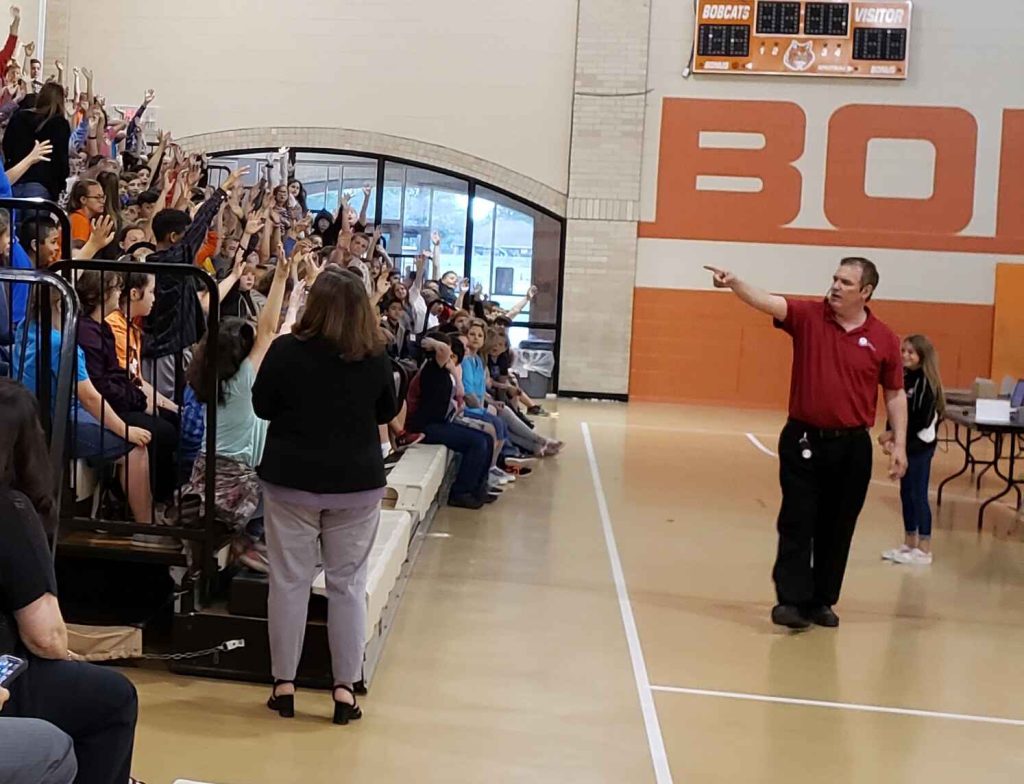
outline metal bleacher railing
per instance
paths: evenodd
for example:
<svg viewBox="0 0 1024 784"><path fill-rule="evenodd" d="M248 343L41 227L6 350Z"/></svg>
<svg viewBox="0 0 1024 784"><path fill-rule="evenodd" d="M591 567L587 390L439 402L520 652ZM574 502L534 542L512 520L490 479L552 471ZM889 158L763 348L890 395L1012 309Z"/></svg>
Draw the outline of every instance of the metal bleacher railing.
<svg viewBox="0 0 1024 784"><path fill-rule="evenodd" d="M102 475L87 497L94 501L115 484L102 478L111 473L112 466L96 460L75 461L78 407L76 394L77 334L79 320L91 316L80 312L80 304L73 285L77 275L86 270L99 270L102 279L114 274L125 280L131 271L180 278L182 297L190 290L206 291L208 308L205 323L209 346L205 358L212 372L204 374L210 386L207 400L216 400L217 337L219 324L219 297L216 282L200 268L183 265L113 261L61 259L44 271L0 265L0 301L7 311L0 328L0 364L3 374L20 381L18 364L25 365L26 350L34 356L35 390L45 431L49 440L53 468L58 480L60 517L53 539L54 550L78 557L166 564L184 568L177 610L189 612L207 602L218 571L217 554L228 539L228 532L218 527L214 501L216 461L206 461L204 507L190 520L182 508L181 475L175 477L173 499L166 504L176 525L140 525L117 513L118 505L93 503L88 514L78 483L83 471ZM56 204L42 199L0 199L0 207L11 211L11 243L6 258L13 260L16 248L21 251L15 226L32 212L46 212L60 228L61 256L69 256L72 245L69 218ZM185 547L160 549L138 546L132 542L131 534L156 534L183 542ZM208 455L216 452L216 405L207 409L203 444ZM177 374L174 401L181 409L185 384L180 371L185 365L185 348L176 357ZM30 339L46 347L46 335L59 350L40 350L39 345L27 346ZM150 460L150 486L155 481L156 464ZM156 502L154 498L151 519L156 521ZM181 419L175 423L180 443ZM180 468L181 452L176 450L176 462ZM127 460L118 470L128 471ZM58 367L51 367L55 355Z"/></svg>

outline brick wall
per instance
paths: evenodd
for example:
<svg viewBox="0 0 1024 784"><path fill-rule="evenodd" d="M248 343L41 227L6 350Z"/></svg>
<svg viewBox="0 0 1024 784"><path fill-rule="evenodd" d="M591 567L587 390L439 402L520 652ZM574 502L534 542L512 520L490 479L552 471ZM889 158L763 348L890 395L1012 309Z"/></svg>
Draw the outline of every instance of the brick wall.
<svg viewBox="0 0 1024 784"><path fill-rule="evenodd" d="M476 179L507 191L513 195L541 206L559 215L565 215L566 196L547 185L492 162L442 146L381 133L341 128L266 127L239 129L194 135L179 140L185 150L211 152L254 148L309 147L387 155L441 168Z"/></svg>
<svg viewBox="0 0 1024 784"><path fill-rule="evenodd" d="M630 345L643 144L650 0L580 0L575 85L571 142L561 352L560 386L566 390L610 394L628 393Z"/></svg>

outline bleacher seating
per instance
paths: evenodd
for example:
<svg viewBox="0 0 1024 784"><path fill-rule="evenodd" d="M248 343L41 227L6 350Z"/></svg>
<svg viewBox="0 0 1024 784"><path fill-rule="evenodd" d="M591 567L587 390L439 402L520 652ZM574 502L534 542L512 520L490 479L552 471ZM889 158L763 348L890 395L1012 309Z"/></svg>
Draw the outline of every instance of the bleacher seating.
<svg viewBox="0 0 1024 784"><path fill-rule="evenodd" d="M441 488L450 458L447 448L439 445L418 444L407 450L388 476L388 494L384 505L400 511L407 511L415 515L417 520L423 519Z"/></svg>
<svg viewBox="0 0 1024 784"><path fill-rule="evenodd" d="M377 536L369 558L367 585L367 640L372 639L378 631L377 627L390 595L397 583L408 554L414 528L413 517L408 511L383 510ZM326 596L324 573L321 571L314 580L312 589L315 594Z"/></svg>

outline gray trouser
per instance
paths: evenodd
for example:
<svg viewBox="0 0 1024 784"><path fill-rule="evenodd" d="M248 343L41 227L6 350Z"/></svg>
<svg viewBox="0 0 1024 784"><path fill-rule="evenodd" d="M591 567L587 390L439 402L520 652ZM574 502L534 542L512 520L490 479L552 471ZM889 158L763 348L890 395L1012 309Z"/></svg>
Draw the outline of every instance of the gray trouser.
<svg viewBox="0 0 1024 784"><path fill-rule="evenodd" d="M498 416L507 424L509 432L509 439L518 447L530 453L538 453L546 443L546 439L538 434L521 421L508 407L504 406L498 412Z"/></svg>
<svg viewBox="0 0 1024 784"><path fill-rule="evenodd" d="M77 773L77 764L71 738L52 724L41 720L24 718L0 718L0 784L72 784Z"/></svg>
<svg viewBox="0 0 1024 784"><path fill-rule="evenodd" d="M318 561L318 537L321 543L328 603L328 635L335 683L351 684L361 680L366 630L366 588L368 560L380 520L380 504L342 510L324 510L279 503L269 494L265 494L265 519L270 571L268 608L269 630L273 677L277 680L294 681L302 651L310 592Z"/></svg>

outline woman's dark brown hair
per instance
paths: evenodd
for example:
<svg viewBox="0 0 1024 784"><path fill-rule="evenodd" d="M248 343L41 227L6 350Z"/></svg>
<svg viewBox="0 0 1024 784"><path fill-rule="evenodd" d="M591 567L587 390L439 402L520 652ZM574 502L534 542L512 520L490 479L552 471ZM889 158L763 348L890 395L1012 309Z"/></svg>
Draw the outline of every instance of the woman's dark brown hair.
<svg viewBox="0 0 1024 784"><path fill-rule="evenodd" d="M49 532L53 530L56 510L54 489L55 483L44 433L40 423L38 405L35 397L24 386L9 378L0 378L0 485L23 493L32 503L37 513Z"/></svg>
<svg viewBox="0 0 1024 784"><path fill-rule="evenodd" d="M331 344L345 361L358 361L382 352L386 345L376 317L369 301L362 278L350 271L329 267L322 272L310 289L303 314L297 324L293 327L292 334L302 340L320 338Z"/></svg>
<svg viewBox="0 0 1024 784"><path fill-rule="evenodd" d="M185 376L200 403L208 405L216 403L222 405L227 402L227 390L229 383L238 372L251 351L255 342L255 331L251 324L240 318L228 316L222 319L218 330L217 349L217 365L216 372L217 380L216 401L210 398L210 374L214 369L210 366L207 358L208 332L202 339L196 348Z"/></svg>
<svg viewBox="0 0 1024 784"><path fill-rule="evenodd" d="M66 118L65 101L65 92L63 87L55 82L47 82L39 91L33 111L43 117L43 121L40 127L54 117Z"/></svg>

